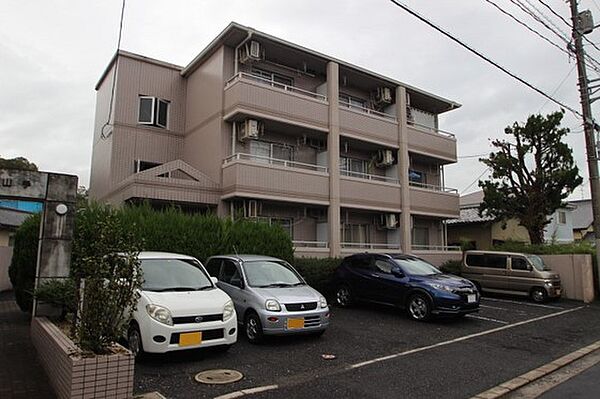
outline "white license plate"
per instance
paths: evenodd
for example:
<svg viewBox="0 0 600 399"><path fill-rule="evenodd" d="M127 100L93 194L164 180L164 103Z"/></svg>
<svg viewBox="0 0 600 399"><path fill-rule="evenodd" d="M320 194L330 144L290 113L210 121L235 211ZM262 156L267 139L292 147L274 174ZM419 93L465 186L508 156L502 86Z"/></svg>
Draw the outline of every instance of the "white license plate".
<svg viewBox="0 0 600 399"><path fill-rule="evenodd" d="M476 301L476 295L474 294L472 294L467 296L467 302L470 303L475 303Z"/></svg>
<svg viewBox="0 0 600 399"><path fill-rule="evenodd" d="M561 295L561 289L556 289L556 295Z"/></svg>

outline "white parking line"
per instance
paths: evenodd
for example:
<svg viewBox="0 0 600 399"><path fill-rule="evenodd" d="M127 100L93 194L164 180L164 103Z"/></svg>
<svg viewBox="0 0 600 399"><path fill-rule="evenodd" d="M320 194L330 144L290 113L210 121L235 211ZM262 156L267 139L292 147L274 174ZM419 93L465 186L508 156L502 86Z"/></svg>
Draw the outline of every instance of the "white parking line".
<svg viewBox="0 0 600 399"><path fill-rule="evenodd" d="M562 315L586 308L588 306L581 306L579 307L561 311L511 324L505 325L478 333L471 334L450 340L402 352L365 361L348 366L348 370L354 369L380 362L424 351L435 348L444 346L478 337L487 335L508 329L527 324Z"/></svg>
<svg viewBox="0 0 600 399"><path fill-rule="evenodd" d="M509 324L509 322L491 318L469 314L464 317L466 317L476 319L493 322L501 324Z"/></svg>
<svg viewBox="0 0 600 399"><path fill-rule="evenodd" d="M481 298L482 300L496 302L506 303L510 303L524 305L528 306L544 308L550 309L561 310L565 308L558 306L547 305L541 304L537 304L526 302L517 301L504 299L492 298Z"/></svg>

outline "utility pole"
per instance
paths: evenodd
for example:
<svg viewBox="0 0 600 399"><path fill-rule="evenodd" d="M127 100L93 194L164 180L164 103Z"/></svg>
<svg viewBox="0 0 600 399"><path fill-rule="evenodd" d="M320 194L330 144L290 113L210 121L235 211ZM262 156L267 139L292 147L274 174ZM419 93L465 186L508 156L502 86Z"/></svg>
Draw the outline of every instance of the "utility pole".
<svg viewBox="0 0 600 399"><path fill-rule="evenodd" d="M584 32L585 27L582 25L579 11L578 10L577 0L569 0L570 4L572 25L572 37L574 44L576 56L579 81L580 100L582 105L583 125L585 135L587 159L590 182L591 197L593 213L593 224L595 239L596 256L597 264L600 264L600 188L598 170L598 152L595 135L595 124L593 120L591 106L586 67L584 58L583 39L583 35L593 30L593 26L587 27L588 31Z"/></svg>

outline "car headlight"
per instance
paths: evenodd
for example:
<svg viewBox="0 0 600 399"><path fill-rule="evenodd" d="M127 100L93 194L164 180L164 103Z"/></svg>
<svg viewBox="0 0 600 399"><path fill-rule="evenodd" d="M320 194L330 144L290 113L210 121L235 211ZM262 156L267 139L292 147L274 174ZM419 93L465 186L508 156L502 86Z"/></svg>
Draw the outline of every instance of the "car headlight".
<svg viewBox="0 0 600 399"><path fill-rule="evenodd" d="M321 296L319 301L320 303L320 307L322 308L326 308L328 306L327 301L325 297Z"/></svg>
<svg viewBox="0 0 600 399"><path fill-rule="evenodd" d="M428 283L428 285L435 289L449 292L453 292L453 290L454 288L449 286L437 283Z"/></svg>
<svg viewBox="0 0 600 399"><path fill-rule="evenodd" d="M554 284L553 283L552 281L545 281L545 285L550 287Z"/></svg>
<svg viewBox="0 0 600 399"><path fill-rule="evenodd" d="M148 304L146 307L147 312L150 317L161 323L171 326L173 325L173 321L171 313L167 308L157 305L152 304Z"/></svg>
<svg viewBox="0 0 600 399"><path fill-rule="evenodd" d="M234 305L233 305L232 301L228 301L225 305L224 307L223 314L223 321L227 321L232 318L235 313Z"/></svg>
<svg viewBox="0 0 600 399"><path fill-rule="evenodd" d="M277 300L273 299L270 299L265 302L265 308L270 311L281 311L281 306Z"/></svg>

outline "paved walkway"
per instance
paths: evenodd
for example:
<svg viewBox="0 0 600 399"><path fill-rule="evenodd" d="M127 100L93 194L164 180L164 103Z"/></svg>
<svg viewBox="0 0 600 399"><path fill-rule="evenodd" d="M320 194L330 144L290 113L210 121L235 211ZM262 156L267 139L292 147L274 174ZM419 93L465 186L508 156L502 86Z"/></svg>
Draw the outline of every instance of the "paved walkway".
<svg viewBox="0 0 600 399"><path fill-rule="evenodd" d="M12 293L2 292L0 296L0 399L15 399L19 398L28 399L55 398L42 369L36 358L36 353L30 339L29 329L30 315L22 312L15 303Z"/></svg>

